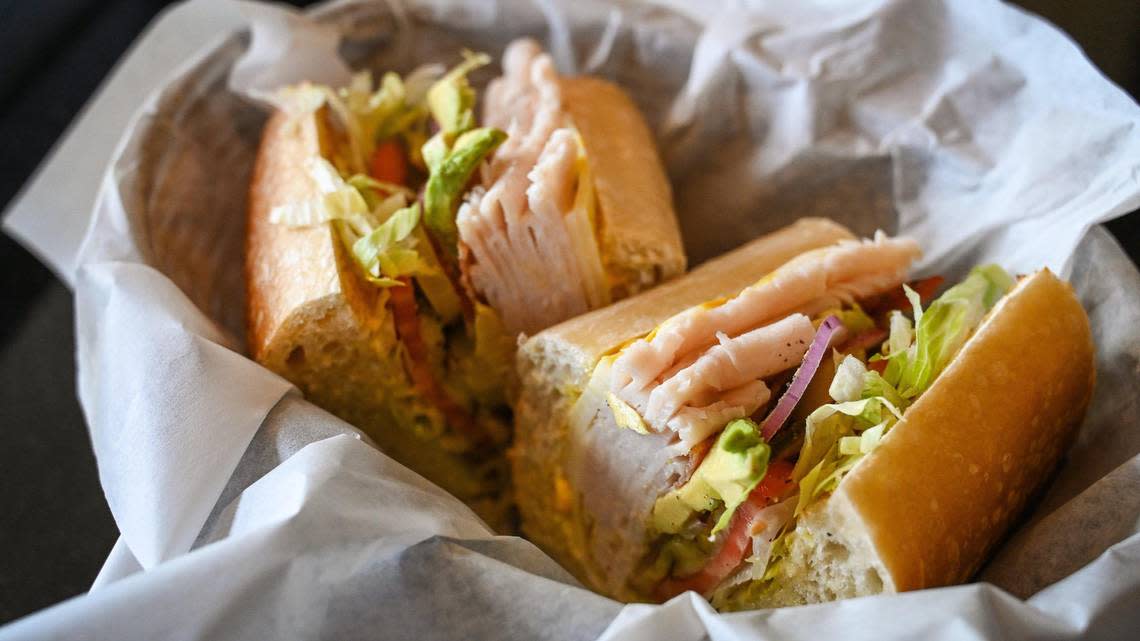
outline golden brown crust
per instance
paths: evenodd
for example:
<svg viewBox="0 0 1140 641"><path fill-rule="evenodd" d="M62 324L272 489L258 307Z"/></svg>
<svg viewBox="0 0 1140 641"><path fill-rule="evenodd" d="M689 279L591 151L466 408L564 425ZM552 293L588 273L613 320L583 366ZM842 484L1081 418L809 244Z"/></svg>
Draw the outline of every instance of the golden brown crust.
<svg viewBox="0 0 1140 641"><path fill-rule="evenodd" d="M265 126L250 186L246 258L247 322L250 351L256 360L266 362L274 343L291 339L281 334L284 328L297 329L295 325L310 319L292 317L299 313L306 317L306 306L322 300L321 314L331 313L327 307L350 306L363 326L371 323L372 317L383 312L375 308L376 294L358 274L331 224L308 228L296 228L270 222L270 213L275 206L313 196L315 189L305 167L306 159L323 155L328 151L322 124L323 112L293 118L280 111L272 115Z"/></svg>
<svg viewBox="0 0 1140 641"><path fill-rule="evenodd" d="M1027 500L1042 484L1072 440L1090 399L1095 375L1089 319L1069 286L1045 269L1025 279L999 305L936 382L911 408L875 451L844 480L837 494L853 507L898 591L961 583L969 578L1024 508Z"/></svg>
<svg viewBox="0 0 1140 641"><path fill-rule="evenodd" d="M672 204L672 192L650 131L639 111L623 90L613 84L595 77L581 76L560 79L563 107L581 136L593 171L601 222L599 240L607 273L616 278L615 299L627 296L683 273L686 264L680 232Z"/></svg>
<svg viewBox="0 0 1140 641"><path fill-rule="evenodd" d="M269 217L273 206L311 196L314 190L301 162L304 158L320 153L320 140L316 117L290 119L284 112L276 112L269 119L264 129L250 186L246 253L247 313L249 348L255 360L263 361L274 335L291 313L308 301L336 294L339 290L331 227L293 229L271 223Z"/></svg>

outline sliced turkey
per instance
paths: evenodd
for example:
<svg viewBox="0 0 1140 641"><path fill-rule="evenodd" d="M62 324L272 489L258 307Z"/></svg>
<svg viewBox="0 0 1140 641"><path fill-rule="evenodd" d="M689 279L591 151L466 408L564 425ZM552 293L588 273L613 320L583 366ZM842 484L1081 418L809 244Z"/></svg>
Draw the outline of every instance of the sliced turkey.
<svg viewBox="0 0 1140 641"><path fill-rule="evenodd" d="M676 431L682 445L688 448L719 430L728 419L749 415L769 400L770 392L761 380L799 365L814 333L809 317L836 306L883 292L901 284L912 262L921 254L916 242L908 239L893 239L879 233L873 240L849 241L801 255L764 279L725 302L695 306L665 321L652 335L628 345L613 363L610 390L639 411L654 431Z"/></svg>
<svg viewBox="0 0 1140 641"><path fill-rule="evenodd" d="M592 184L578 137L562 107L559 79L550 58L531 40L512 43L503 56L504 75L488 86L484 122L506 129L508 136L484 169L481 186L471 191L458 213L461 262L470 287L498 311L508 331L531 333L609 302L607 284L588 207L593 207Z"/></svg>

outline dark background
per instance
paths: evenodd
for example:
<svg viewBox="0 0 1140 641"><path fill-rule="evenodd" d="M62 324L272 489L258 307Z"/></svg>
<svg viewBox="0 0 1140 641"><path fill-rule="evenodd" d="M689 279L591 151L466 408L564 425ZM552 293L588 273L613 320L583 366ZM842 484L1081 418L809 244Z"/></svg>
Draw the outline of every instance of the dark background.
<svg viewBox="0 0 1140 641"><path fill-rule="evenodd" d="M75 392L73 306L70 292L39 262L8 237L0 233L0 624L86 591L116 539L117 531L99 486L93 454ZM168 2L153 0L50 0L30 1L0 0L0 210L10 202L129 45ZM1067 0L1027 0L1017 3L1050 19L1071 34L1106 75L1136 97L1140 94L1140 2L1129 0L1074 2ZM1140 253L1140 216L1133 214L1108 224L1135 261Z"/></svg>

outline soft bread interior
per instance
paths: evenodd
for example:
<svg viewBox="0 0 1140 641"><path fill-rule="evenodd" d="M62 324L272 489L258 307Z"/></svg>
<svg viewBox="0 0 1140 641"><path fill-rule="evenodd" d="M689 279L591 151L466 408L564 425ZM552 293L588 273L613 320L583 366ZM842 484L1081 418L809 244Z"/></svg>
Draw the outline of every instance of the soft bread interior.
<svg viewBox="0 0 1140 641"><path fill-rule="evenodd" d="M771 590L756 591L749 607L772 607L955 584L969 579L1048 477L1071 442L1091 396L1094 381L1093 348L1088 318L1069 285L1044 270L1025 278L998 305L930 389L908 411L877 448L846 477L833 495L810 506L797 526L797 535Z"/></svg>
<svg viewBox="0 0 1140 641"><path fill-rule="evenodd" d="M328 137L323 135L322 114L293 118L280 111L271 117L264 130L250 190L246 268L247 272L249 346L255 359L299 387L308 399L358 427L390 455L472 505L492 527L503 527L507 519L508 498L476 497L486 475L504 475L503 463L475 466L458 455L443 451L406 429L391 414L381 392L393 378L404 376L392 322L379 292L363 280L331 224L310 228L292 228L270 222L269 215L274 206L309 196L314 187L304 168L304 159L328 150Z"/></svg>
<svg viewBox="0 0 1140 641"><path fill-rule="evenodd" d="M601 457L604 452L584 451L584 437L570 433L568 415L600 357L627 341L644 334L681 310L714 298L735 294L799 253L854 237L839 224L820 219L804 219L789 227L759 239L702 266L687 275L635 297L557 325L531 338L521 347L518 362L523 388L515 409L515 445L511 452L512 470L524 533L586 584L617 599L633 598L622 588L625 578L606 575L612 560L604 555L639 554L639 550L614 550L611 543L626 538L624 532L606 531L603 516L582 508L580 480L575 482L567 467L584 465L580 458ZM589 427L602 442L609 438L611 448L625 450L621 440L646 440L616 426L608 412L599 412ZM652 453L632 454L628 464L644 471L661 468ZM608 495L613 510L629 511L616 487Z"/></svg>

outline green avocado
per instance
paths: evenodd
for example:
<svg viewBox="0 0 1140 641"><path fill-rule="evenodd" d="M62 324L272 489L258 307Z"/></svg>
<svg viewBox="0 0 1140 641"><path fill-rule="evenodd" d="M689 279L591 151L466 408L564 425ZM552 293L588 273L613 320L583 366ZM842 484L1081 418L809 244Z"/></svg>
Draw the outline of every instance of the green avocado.
<svg viewBox="0 0 1140 641"><path fill-rule="evenodd" d="M725 509L711 533L715 534L728 525L737 507L744 502L765 475L770 455L770 448L762 439L757 424L749 419L736 419L728 424L718 437L710 452L685 485L662 496L656 501L653 512L653 525L660 533L677 533L696 512L710 512L723 503Z"/></svg>
<svg viewBox="0 0 1140 641"><path fill-rule="evenodd" d="M491 128L480 128L468 131L459 136L454 145L445 151L438 134L424 146L423 155L431 170L423 195L425 225L433 232L449 254L455 255L458 235L455 219L460 197L474 172L487 156L507 138L506 134L500 130Z"/></svg>

